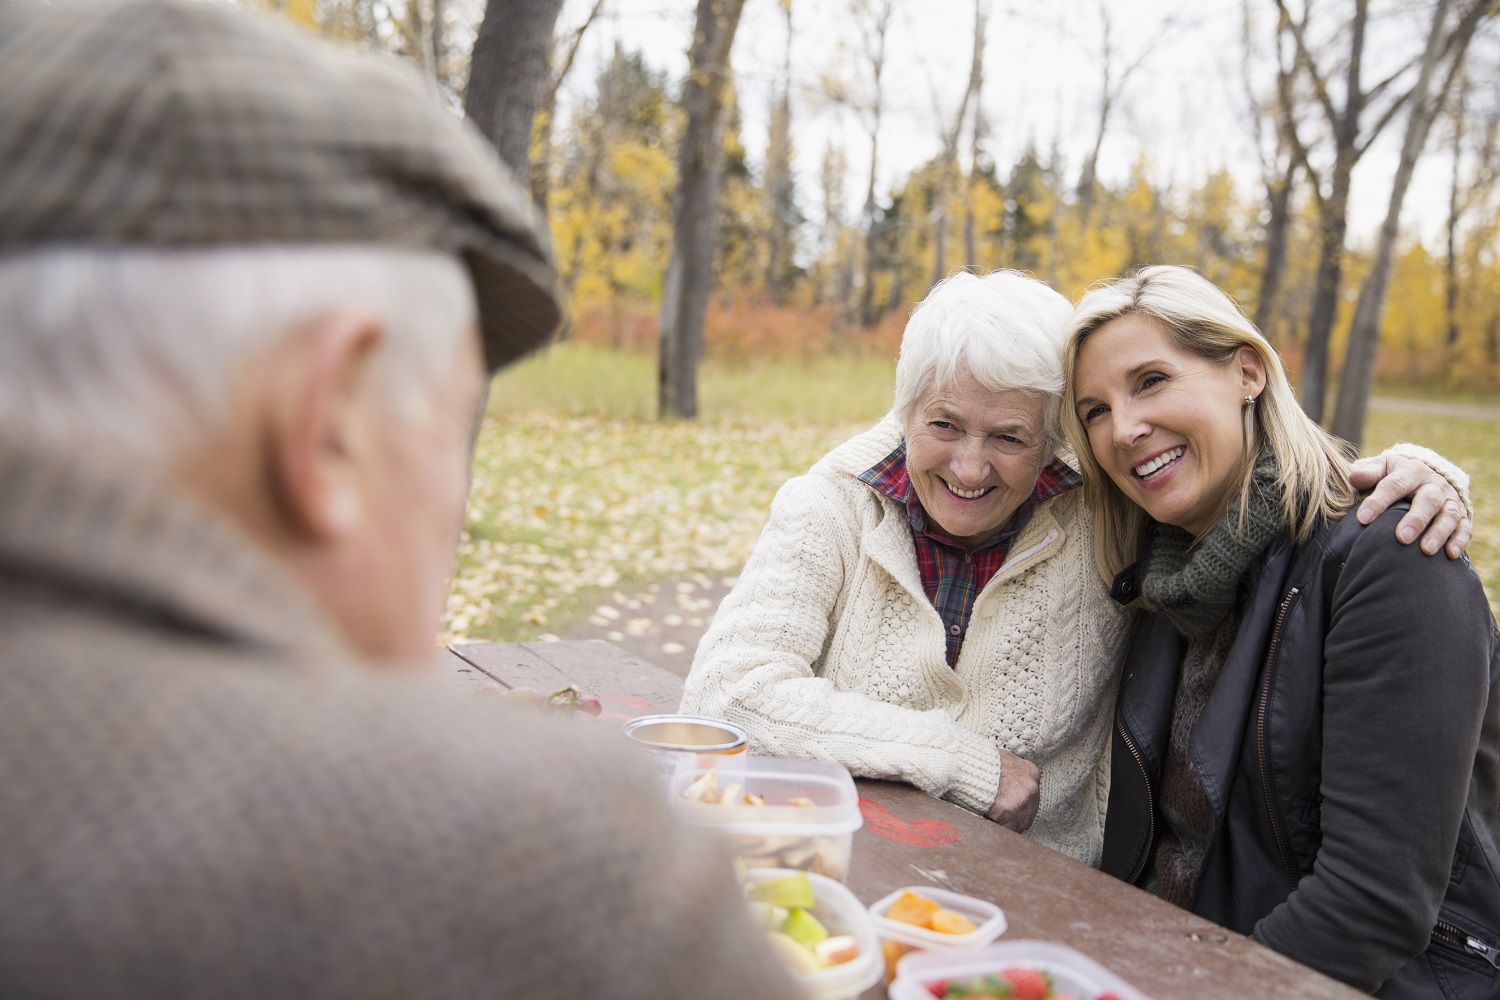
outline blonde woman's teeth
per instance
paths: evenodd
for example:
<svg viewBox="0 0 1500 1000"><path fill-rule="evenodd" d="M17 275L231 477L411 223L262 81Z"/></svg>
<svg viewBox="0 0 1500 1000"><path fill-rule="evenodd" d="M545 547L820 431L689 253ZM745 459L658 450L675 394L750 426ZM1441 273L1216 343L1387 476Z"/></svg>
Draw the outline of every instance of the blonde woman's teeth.
<svg viewBox="0 0 1500 1000"><path fill-rule="evenodd" d="M1185 452L1184 446L1179 446L1166 452L1147 462L1138 465L1133 468L1134 473L1139 477L1146 478L1177 459Z"/></svg>

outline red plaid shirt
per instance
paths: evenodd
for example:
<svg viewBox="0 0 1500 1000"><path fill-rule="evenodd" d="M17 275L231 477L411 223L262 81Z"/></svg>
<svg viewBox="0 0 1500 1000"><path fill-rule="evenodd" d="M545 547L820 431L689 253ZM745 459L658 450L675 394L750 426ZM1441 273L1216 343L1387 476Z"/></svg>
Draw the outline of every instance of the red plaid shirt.
<svg viewBox="0 0 1500 1000"><path fill-rule="evenodd" d="M906 506L924 591L945 624L946 658L950 667L956 664L977 595L1005 562L1011 541L1030 520L1038 503L1081 486L1081 475L1059 459L1042 469L1032 494L1023 502L1009 521L994 535L973 547L927 527L927 517L909 480L904 441L891 454L857 477L874 489Z"/></svg>

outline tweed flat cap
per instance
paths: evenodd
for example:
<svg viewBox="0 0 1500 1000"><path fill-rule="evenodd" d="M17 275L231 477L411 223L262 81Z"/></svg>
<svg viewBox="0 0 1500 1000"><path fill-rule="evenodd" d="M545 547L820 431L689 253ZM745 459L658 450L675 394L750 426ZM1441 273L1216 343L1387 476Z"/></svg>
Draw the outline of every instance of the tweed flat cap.
<svg viewBox="0 0 1500 1000"><path fill-rule="evenodd" d="M527 195L479 132L447 112L416 75L391 59L341 50L265 17L206 0L59 0L54 3L0 2L0 254L55 245L183 247L232 244L373 244L453 253L465 261L475 285L487 365L492 371L543 342L560 318L548 239Z"/></svg>

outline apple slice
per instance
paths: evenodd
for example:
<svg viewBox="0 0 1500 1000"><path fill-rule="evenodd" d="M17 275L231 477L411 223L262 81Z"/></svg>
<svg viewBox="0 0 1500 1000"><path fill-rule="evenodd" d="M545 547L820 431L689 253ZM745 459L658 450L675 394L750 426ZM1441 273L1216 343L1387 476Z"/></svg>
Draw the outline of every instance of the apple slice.
<svg viewBox="0 0 1500 1000"><path fill-rule="evenodd" d="M838 965L859 957L860 951L857 939L850 935L835 935L827 938L814 946L813 952L824 965Z"/></svg>
<svg viewBox="0 0 1500 1000"><path fill-rule="evenodd" d="M787 908L759 901L751 900L748 904L753 918L756 924L766 930L781 930L790 912Z"/></svg>
<svg viewBox="0 0 1500 1000"><path fill-rule="evenodd" d="M806 909L792 907L781 930L784 934L806 947L812 948L830 936L828 930Z"/></svg>
<svg viewBox="0 0 1500 1000"><path fill-rule="evenodd" d="M748 894L750 899L788 908L810 908L816 904L812 885L806 874L800 873L773 878L752 886Z"/></svg>
<svg viewBox="0 0 1500 1000"><path fill-rule="evenodd" d="M814 952L783 933L772 931L768 933L774 951L780 955L782 960L796 973L803 974L818 971L822 966Z"/></svg>

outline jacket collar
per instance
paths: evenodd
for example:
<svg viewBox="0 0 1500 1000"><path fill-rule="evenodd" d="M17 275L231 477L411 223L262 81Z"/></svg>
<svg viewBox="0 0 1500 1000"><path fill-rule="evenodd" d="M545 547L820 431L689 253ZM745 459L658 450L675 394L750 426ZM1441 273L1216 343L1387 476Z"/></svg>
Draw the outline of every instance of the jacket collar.
<svg viewBox="0 0 1500 1000"><path fill-rule="evenodd" d="M0 572L12 571L53 583L70 595L115 605L132 614L213 635L233 643L308 654L300 658L315 663L347 662L352 656L303 587L229 523L136 470L92 455L85 461L0 434Z"/></svg>
<svg viewBox="0 0 1500 1000"><path fill-rule="evenodd" d="M1220 828L1227 809L1227 797L1239 761L1249 714L1245 708L1256 700L1275 620L1290 580L1296 548L1282 535L1252 564L1245 581L1247 597L1236 634L1217 681L1189 738L1188 753L1213 811L1215 832ZM1120 702L1121 719L1138 748L1151 765L1153 783L1159 779L1170 727L1183 640L1169 621L1158 615L1144 621L1132 650L1123 682L1130 691Z"/></svg>

